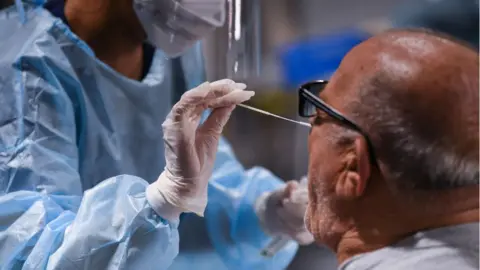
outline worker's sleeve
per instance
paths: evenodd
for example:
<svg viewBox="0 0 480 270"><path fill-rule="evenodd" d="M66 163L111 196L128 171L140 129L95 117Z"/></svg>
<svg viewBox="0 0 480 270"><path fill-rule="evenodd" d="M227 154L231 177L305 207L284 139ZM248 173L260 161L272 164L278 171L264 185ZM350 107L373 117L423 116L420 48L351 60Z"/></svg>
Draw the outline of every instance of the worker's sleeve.
<svg viewBox="0 0 480 270"><path fill-rule="evenodd" d="M254 205L257 198L265 192L282 187L282 181L266 169L257 167L246 171L235 157L229 144L222 138L218 149L214 171L209 184L209 201L205 217L211 242L228 269L285 269L293 258L298 248L297 243L291 242L280 251L272 258L263 257L260 253L272 240L262 229L258 218L254 210Z"/></svg>
<svg viewBox="0 0 480 270"><path fill-rule="evenodd" d="M178 224L168 222L154 212L144 196L148 182L136 177L124 175L105 180L93 188L84 192L78 169L79 162L74 107L71 99L77 86L75 81L59 79L60 70L53 70L40 58L30 59L26 55L10 68L11 64L0 62L0 232L0 269L167 269L178 252L179 241L177 228Z"/></svg>

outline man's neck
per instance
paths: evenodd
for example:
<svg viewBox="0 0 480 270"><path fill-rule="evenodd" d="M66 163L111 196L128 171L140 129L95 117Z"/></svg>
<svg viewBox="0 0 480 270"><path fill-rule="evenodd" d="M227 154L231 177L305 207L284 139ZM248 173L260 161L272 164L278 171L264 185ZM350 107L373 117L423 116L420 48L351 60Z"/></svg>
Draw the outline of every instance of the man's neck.
<svg viewBox="0 0 480 270"><path fill-rule="evenodd" d="M65 8L65 15L72 30L75 33L91 47L95 53L96 57L121 74L132 79L138 80L142 77L143 65L143 37L138 33L133 33L131 26L119 19L111 16L109 12L105 10L108 6L107 5L95 7L90 7L90 9L86 9L86 5L78 5L76 1L66 1ZM99 0L97 3L103 2Z"/></svg>
<svg viewBox="0 0 480 270"><path fill-rule="evenodd" d="M460 205L447 207L443 207L443 209L433 210L431 214L425 214L429 212L422 210L418 212L411 207L405 207L405 211L395 212L378 219L373 218L366 224L362 222L366 218L361 218L352 222L354 225L341 237L336 249L337 259L341 263L350 258L357 255L377 250L396 243L420 231L423 231L469 223L479 222L479 214L478 187L472 187L472 191L467 195L474 195L462 198Z"/></svg>

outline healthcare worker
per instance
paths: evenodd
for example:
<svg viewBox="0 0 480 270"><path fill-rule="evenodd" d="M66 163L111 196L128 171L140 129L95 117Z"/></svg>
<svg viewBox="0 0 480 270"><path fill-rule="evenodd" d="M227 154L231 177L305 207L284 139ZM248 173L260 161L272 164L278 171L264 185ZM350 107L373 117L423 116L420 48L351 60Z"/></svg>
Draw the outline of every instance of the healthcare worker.
<svg viewBox="0 0 480 270"><path fill-rule="evenodd" d="M204 140L203 148L214 149L215 142L197 132L194 138L179 134L193 134L197 122L189 117L178 123L187 107L185 101L165 120L170 109L173 92L188 89L202 93L214 91L241 90L245 87L227 80L200 86L203 70L197 41L224 21L224 1L108 0L54 0L46 3L17 0L14 6L8 7L0 12L0 193L0 269L167 269L176 252L178 212L193 212L201 215L206 202L205 193L196 183L208 176L208 160L214 154L202 155L197 143ZM285 207L296 186L293 182L285 185L271 173L261 168L245 170L235 158L228 144L221 138L212 174L208 184L208 205L205 212L204 225L210 248L191 249L180 253L171 269L190 267L213 269L281 269L287 267L298 246L293 241L272 258L264 258L259 253L274 237L285 235L303 244L311 242L311 235L305 230L303 220L304 207ZM180 232L181 244L199 238L198 225L190 213L179 222L190 228ZM179 155L179 151L191 151L191 155ZM168 57L183 54L182 58L172 59Z"/></svg>

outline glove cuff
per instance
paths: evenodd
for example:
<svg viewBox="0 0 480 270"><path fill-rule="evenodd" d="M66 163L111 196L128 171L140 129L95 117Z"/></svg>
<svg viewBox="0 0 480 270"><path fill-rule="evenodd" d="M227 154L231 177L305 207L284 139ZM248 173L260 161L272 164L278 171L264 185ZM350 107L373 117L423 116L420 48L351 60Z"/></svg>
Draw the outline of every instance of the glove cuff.
<svg viewBox="0 0 480 270"><path fill-rule="evenodd" d="M184 183L186 179L177 179L168 172L166 169L159 177L151 186L154 186L159 194L161 195L163 201L182 212L192 212L202 217L203 217L205 209L207 205L208 198L207 187L204 188L200 191L193 190L193 192L185 192L186 187ZM188 182L199 181L198 179L188 179Z"/></svg>
<svg viewBox="0 0 480 270"><path fill-rule="evenodd" d="M185 211L182 209L169 203L164 196L158 186L158 180L148 186L146 190L146 198L150 205L157 214L163 218L172 222L177 222L181 213Z"/></svg>

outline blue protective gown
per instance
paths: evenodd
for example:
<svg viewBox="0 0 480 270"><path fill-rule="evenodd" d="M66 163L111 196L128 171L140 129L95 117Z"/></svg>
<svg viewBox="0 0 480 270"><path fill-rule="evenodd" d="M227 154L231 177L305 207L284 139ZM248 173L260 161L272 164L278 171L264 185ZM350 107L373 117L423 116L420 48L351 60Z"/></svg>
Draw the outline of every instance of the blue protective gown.
<svg viewBox="0 0 480 270"><path fill-rule="evenodd" d="M175 83L170 61L159 50L155 51L149 72L141 82L128 79L96 59L93 51L69 29L67 25L40 6L26 4L23 11L20 6L0 10L0 269L167 269L178 252L179 236L178 225L164 220L153 211L145 198L145 190L148 184L157 179L165 164L161 125L171 106L171 97ZM245 170L235 158L229 145L221 139L213 175L209 185L209 200L205 220L189 214L182 219L180 229L180 253L170 269L284 269L296 252L297 246L293 242L271 259L262 258L258 253L271 239L262 232L252 206L256 198L262 193L280 187L281 181L269 172L261 168ZM181 59L188 90L203 81L200 49L197 45Z"/></svg>

